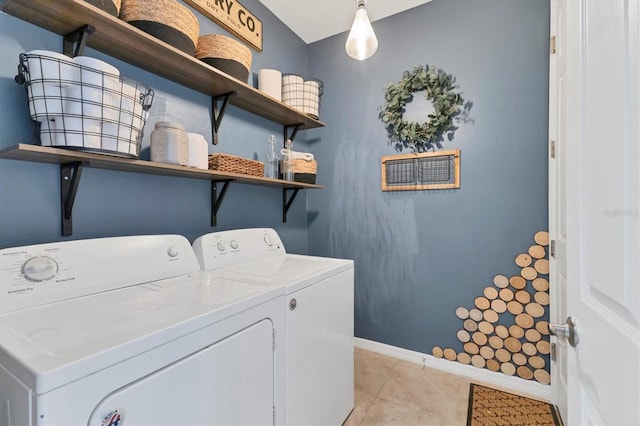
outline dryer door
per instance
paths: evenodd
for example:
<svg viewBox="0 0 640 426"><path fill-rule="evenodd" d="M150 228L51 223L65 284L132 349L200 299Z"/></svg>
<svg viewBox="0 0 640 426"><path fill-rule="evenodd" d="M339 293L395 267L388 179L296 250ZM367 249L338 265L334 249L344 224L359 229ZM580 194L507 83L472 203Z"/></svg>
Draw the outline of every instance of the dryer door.
<svg viewBox="0 0 640 426"><path fill-rule="evenodd" d="M266 319L122 388L105 397L94 410L89 421L89 426L166 425L273 425L274 389L273 327L270 320Z"/></svg>

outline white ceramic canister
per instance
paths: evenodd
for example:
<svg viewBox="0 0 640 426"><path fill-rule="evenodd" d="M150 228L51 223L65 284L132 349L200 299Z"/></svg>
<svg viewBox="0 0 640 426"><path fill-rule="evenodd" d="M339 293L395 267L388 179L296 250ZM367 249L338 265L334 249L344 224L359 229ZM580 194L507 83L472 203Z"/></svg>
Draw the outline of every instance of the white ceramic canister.
<svg viewBox="0 0 640 426"><path fill-rule="evenodd" d="M189 138L184 127L176 123L164 122L157 122L154 129L151 134L150 147L151 161L188 166L189 164Z"/></svg>
<svg viewBox="0 0 640 426"><path fill-rule="evenodd" d="M189 139L189 167L193 167L201 169L208 170L208 145L206 140L203 135L195 133L188 132L187 134Z"/></svg>

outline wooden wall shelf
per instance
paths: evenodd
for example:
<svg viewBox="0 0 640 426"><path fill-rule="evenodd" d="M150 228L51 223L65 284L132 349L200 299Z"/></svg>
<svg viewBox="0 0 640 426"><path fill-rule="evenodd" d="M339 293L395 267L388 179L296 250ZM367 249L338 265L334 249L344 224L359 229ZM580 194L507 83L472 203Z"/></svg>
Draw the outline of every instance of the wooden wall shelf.
<svg viewBox="0 0 640 426"><path fill-rule="evenodd" d="M95 27L95 32L87 40L88 46L114 57L210 96L217 96L232 92L237 94L229 99L229 103L249 112L285 126L300 125L300 129L323 127L323 123L283 103L181 51L82 0L0 0L0 9L11 15L63 36L71 33L87 24Z"/></svg>
<svg viewBox="0 0 640 426"><path fill-rule="evenodd" d="M25 144L19 144L0 151L0 159L19 160L55 164L60 164L61 183L62 235L68 236L72 234L72 224L71 215L80 178L83 167L129 172L169 176L206 180L211 181L211 225L215 227L217 220L217 213L230 183L233 182L252 185L282 188L283 198L283 222L286 222L287 212L300 189L323 189L319 185L287 181L262 177L198 169L183 166L160 163L142 160L135 160L87 152ZM219 195L217 186L218 182L224 184Z"/></svg>

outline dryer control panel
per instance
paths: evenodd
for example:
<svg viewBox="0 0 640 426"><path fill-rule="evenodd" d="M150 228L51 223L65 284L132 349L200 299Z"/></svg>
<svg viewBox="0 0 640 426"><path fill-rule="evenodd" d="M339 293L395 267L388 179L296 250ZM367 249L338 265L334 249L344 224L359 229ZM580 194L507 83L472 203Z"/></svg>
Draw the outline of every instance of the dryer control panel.
<svg viewBox="0 0 640 426"><path fill-rule="evenodd" d="M118 237L60 242L11 248L0 250L0 314L26 308L166 278L200 271L199 266L189 242L184 237L175 235Z"/></svg>
<svg viewBox="0 0 640 426"><path fill-rule="evenodd" d="M202 269L208 271L236 265L286 254L285 248L279 236L275 230L270 228L250 228L217 232L204 235L196 239L192 245Z"/></svg>

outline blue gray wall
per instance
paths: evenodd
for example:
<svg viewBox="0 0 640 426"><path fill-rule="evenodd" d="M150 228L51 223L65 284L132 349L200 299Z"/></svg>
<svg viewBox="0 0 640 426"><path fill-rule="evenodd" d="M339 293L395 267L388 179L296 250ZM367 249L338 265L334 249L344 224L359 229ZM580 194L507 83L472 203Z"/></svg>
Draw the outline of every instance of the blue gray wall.
<svg viewBox="0 0 640 426"><path fill-rule="evenodd" d="M83 172L73 213L73 237L62 237L60 231L59 166L21 161L0 160L0 248L68 239L76 239L123 235L171 233L182 234L191 240L204 233L231 228L264 226L275 227L281 235L289 250L304 253L307 249L306 192L301 192L292 207L286 224L282 224L282 193L280 189L232 184L218 215L218 227L210 228L210 185L208 181L100 170L87 168ZM19 53L37 49L61 51L62 37L2 13L0 17L0 120L0 150L21 143L38 143L29 115L24 88L13 81L17 68ZM119 68L122 75L150 85L155 91L156 95L150 118L145 127L142 158L149 159L149 138L155 122L167 119L181 123L190 131L201 133L211 142L210 98L202 94L95 51L88 49L84 54L105 60ZM245 0L242 4L264 21L263 53L253 52L251 84L259 68L275 68L306 76L308 61L308 47L256 0ZM230 106L222 124L218 146L209 148L210 153L219 152L264 159L269 134L275 134L282 143L282 126ZM228 34L197 12L202 34L213 33ZM304 146L305 135L302 131L296 139L297 148Z"/></svg>
<svg viewBox="0 0 640 426"><path fill-rule="evenodd" d="M549 4L545 1L517 0L436 0L373 24L380 46L375 56L364 62L352 60L344 54L345 33L311 45L309 71L326 83L320 115L327 127L309 133L310 150L318 157L320 177L327 189L309 194L309 246L312 254L354 258L356 267L356 336L430 354L434 345L463 349L455 337L460 325L454 314L456 306L471 306L496 274L520 274L512 260L532 245L534 232L547 229L547 149ZM379 105L383 105L383 86L401 80L403 71L420 64L435 65L456 77L465 100L473 102L470 123L460 125L453 141L444 144L443 149L461 149L461 188L457 190L400 192L380 192L380 157L397 153L387 143L385 129L377 117Z"/></svg>

